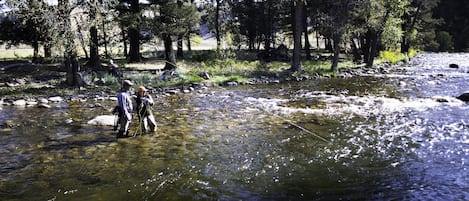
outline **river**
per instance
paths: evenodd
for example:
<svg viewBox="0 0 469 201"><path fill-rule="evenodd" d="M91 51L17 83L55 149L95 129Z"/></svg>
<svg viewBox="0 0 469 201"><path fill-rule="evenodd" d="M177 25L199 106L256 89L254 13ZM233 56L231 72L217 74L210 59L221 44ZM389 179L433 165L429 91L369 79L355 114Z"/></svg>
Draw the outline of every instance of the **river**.
<svg viewBox="0 0 469 201"><path fill-rule="evenodd" d="M2 106L0 110L0 122L13 122L13 127L0 129L0 200L469 200L469 104L453 98L469 90L469 54L430 53L417 56L408 65L391 69L387 74L332 78L264 85L215 88L202 92L158 97L153 108L158 124L158 133L116 140L112 127L87 126L86 122L96 115L108 114L115 102L105 99L56 103L49 108ZM449 68L450 63L457 63L460 68ZM136 132L134 123L131 133Z"/></svg>

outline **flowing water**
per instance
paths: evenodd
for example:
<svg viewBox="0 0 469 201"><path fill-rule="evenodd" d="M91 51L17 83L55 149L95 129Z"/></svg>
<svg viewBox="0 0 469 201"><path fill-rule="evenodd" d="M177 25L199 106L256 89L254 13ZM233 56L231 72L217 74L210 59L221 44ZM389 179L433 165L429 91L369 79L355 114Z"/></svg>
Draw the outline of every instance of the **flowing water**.
<svg viewBox="0 0 469 201"><path fill-rule="evenodd" d="M220 88L197 93L158 97L153 108L159 126L157 134L117 140L111 127L90 126L85 123L95 115L108 114L115 102L103 99L52 104L50 109L4 106L0 110L0 122L10 122L13 127L0 129L0 200L469 200L469 104L453 98L469 89L469 54L426 54L416 58L407 66L391 70L390 74L325 79L277 84ZM447 67L451 63L460 64L457 69Z"/></svg>

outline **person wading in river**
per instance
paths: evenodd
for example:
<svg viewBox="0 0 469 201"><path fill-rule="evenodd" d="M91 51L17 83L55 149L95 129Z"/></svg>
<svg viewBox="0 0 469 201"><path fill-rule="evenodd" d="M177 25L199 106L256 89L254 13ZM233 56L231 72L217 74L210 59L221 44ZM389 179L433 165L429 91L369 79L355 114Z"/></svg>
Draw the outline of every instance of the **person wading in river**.
<svg viewBox="0 0 469 201"><path fill-rule="evenodd" d="M119 110L118 114L119 129L118 133L116 137L119 138L128 137L129 135L129 129L132 117L133 108L130 90L133 84L130 80L124 80L123 83L122 88L118 93L117 97L118 101L118 106Z"/></svg>
<svg viewBox="0 0 469 201"><path fill-rule="evenodd" d="M148 127L150 132L155 132L157 128L157 125L153 114L151 108L152 105L153 107L154 102L151 96L151 95L146 94L147 90L144 86L139 86L137 89L136 103L139 120L139 124L143 133L147 133Z"/></svg>

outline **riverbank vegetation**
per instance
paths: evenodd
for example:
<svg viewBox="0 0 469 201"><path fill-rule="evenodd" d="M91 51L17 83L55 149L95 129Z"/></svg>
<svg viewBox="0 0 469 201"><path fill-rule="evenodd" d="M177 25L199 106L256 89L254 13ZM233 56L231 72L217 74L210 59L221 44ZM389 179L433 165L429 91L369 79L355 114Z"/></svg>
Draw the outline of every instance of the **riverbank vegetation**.
<svg viewBox="0 0 469 201"><path fill-rule="evenodd" d="M270 81L291 80L322 76L336 76L341 70L360 67L371 68L380 63L396 63L409 60L418 51L464 51L467 47L459 43L466 41L456 27L452 26L453 22L465 23L445 14L445 10L462 7L468 3L458 1L398 0L361 1L353 0L327 1L318 0L272 1L234 1L228 0L206 1L148 1L144 2L123 0L87 1L62 0L45 2L41 1L11 1L0 1L1 15L0 42L7 48L29 46L33 52L24 66L45 67L59 71L60 79L49 83L59 83L65 88L82 89L97 86L107 86L114 90L119 87L120 79L131 79L141 84L157 87L177 86L195 83L203 83L210 85L262 82L266 79ZM12 53L15 59L25 59L25 54L20 51ZM13 57L11 52L5 51L1 58ZM11 80L4 80L5 86L12 87ZM117 67L109 63L113 60ZM18 69L25 67L17 64Z"/></svg>

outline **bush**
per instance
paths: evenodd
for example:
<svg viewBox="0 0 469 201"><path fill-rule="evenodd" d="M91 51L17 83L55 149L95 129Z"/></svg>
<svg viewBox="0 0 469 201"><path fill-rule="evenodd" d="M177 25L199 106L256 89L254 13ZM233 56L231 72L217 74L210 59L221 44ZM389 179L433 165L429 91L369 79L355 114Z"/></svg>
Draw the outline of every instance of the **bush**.
<svg viewBox="0 0 469 201"><path fill-rule="evenodd" d="M437 33L436 39L439 45L439 51L447 52L450 51L454 50L454 46L452 37L448 32L444 31L441 31Z"/></svg>
<svg viewBox="0 0 469 201"><path fill-rule="evenodd" d="M380 53L380 57L384 60L393 64L394 64L400 61L408 59L406 58L408 57L404 54L398 51L381 51Z"/></svg>

